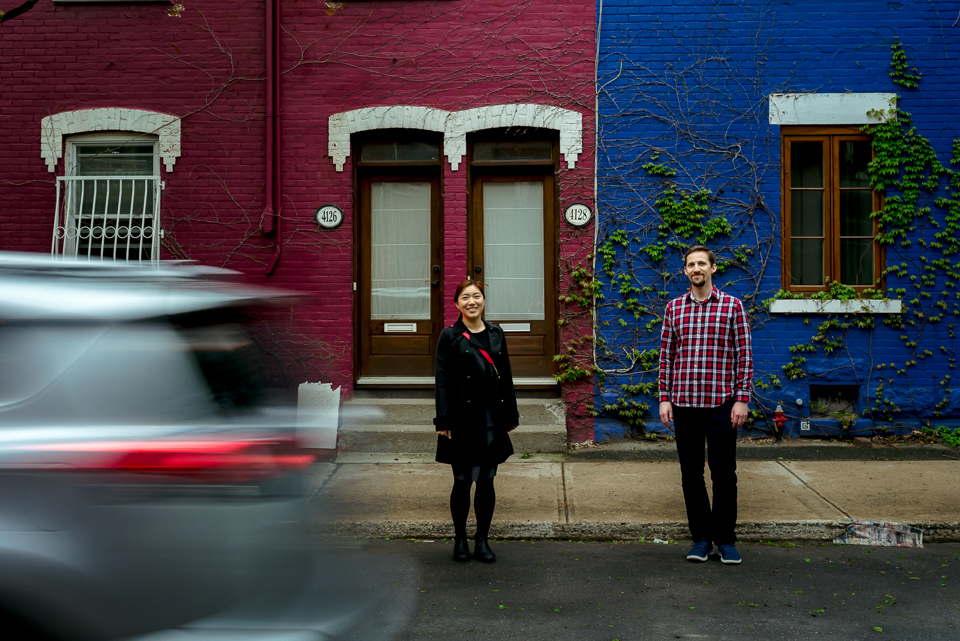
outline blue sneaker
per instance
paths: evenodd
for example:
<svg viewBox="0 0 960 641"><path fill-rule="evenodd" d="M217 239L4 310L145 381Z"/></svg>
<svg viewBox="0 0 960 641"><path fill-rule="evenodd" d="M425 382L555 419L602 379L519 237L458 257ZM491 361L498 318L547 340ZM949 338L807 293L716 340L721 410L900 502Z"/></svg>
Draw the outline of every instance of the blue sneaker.
<svg viewBox="0 0 960 641"><path fill-rule="evenodd" d="M702 541L698 542L695 542L687 554L686 559L690 561L699 562L706 562L712 550L712 543L708 541Z"/></svg>
<svg viewBox="0 0 960 641"><path fill-rule="evenodd" d="M736 549L734 544L724 544L719 546L719 550L722 564L740 564L742 560L740 555Z"/></svg>

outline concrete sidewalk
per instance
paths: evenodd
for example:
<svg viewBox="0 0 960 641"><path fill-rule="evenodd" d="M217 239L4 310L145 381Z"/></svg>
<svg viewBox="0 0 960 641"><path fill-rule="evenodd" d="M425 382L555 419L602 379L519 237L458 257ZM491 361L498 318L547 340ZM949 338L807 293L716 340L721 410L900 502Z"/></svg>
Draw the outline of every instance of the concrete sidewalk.
<svg viewBox="0 0 960 641"><path fill-rule="evenodd" d="M851 519L895 521L923 528L926 541L960 541L960 458L945 455L936 460L740 460L738 464L739 488L738 536L743 540L832 540L842 529L840 522ZM544 456L521 460L515 457L500 467L496 483L497 507L491 532L493 538L613 539L688 540L679 466L675 461L639 460L596 461ZM452 480L449 466L434 463L431 456L384 459L342 456L340 462L315 465L316 503L322 532L341 535L416 538L452 537L448 503Z"/></svg>

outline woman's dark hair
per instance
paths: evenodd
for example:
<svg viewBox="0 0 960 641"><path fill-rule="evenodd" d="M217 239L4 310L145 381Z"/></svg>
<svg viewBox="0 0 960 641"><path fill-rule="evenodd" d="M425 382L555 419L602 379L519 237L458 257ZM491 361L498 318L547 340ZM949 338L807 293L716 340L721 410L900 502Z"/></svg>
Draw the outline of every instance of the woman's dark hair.
<svg viewBox="0 0 960 641"><path fill-rule="evenodd" d="M461 293L469 286L473 286L477 287L484 298L485 298L484 286L480 282L470 279L462 281L457 287L452 301L457 302Z"/></svg>

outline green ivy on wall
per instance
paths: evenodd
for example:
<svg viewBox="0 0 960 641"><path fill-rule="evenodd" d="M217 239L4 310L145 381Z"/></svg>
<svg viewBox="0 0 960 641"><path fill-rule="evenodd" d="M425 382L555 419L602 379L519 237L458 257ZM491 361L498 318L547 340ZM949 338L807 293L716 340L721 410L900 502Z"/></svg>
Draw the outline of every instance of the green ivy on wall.
<svg viewBox="0 0 960 641"><path fill-rule="evenodd" d="M789 347L790 359L778 373L761 373L754 382L754 405L750 413L750 426L776 432L771 412L785 383L780 376L794 384L809 380L808 359L818 356L854 361L849 346L855 334L862 345L881 325L897 335L909 355L900 362L870 362L862 382L871 402L861 413L877 422L895 423L902 410L895 399L911 395L912 370L929 358L947 356L948 366L937 381L943 393L933 412L934 419L950 407L952 395L953 344L935 344L941 333L929 330L938 323L953 341L955 316L960 316L956 283L960 281L960 174L938 160L933 145L913 126L911 115L895 107L889 112L873 114L878 122L862 128L873 140L874 158L869 167L870 185L883 195L881 209L873 214L877 227L876 241L887 249L887 266L874 287L863 291L838 282L829 282L829 290L809 296L781 291L762 302L749 291L743 298L752 319L759 325L773 320L767 309L773 299L810 298L822 300L901 299L904 313L879 318L867 313L835 314L821 321L809 316L802 321L813 329L809 338ZM711 208L725 196L708 188L683 189L676 181L679 171L697 176L698 166L661 162L655 151L641 167L656 189L651 208L643 213L644 220L653 220L643 233L628 231L628 225L612 228L596 247L598 267L610 285L604 285L584 272L581 276L579 304L589 302L618 310L614 320L601 321L601 327L614 323L652 345L659 334L661 316L675 271L670 262L695 243L723 247L723 257L718 257L718 273L736 266L754 280L757 294L770 250L758 234L753 242L745 242L742 228L757 224L753 216L767 209L759 205L735 225L724 215L711 215ZM596 348L599 355L624 367L606 371L632 375L633 381L611 389L604 385L605 371L597 367L564 370L561 354L561 378L595 375L606 399L597 410L641 432L657 389L657 349L612 350L598 334ZM890 78L905 89L918 89L922 74L910 65L901 43L893 41ZM838 410L833 417L845 429L853 427L858 415ZM954 141L949 165L960 166L960 142ZM903 285L885 290L885 277L903 279ZM763 203L757 192L744 197L745 202ZM637 279L637 271L651 272L651 278ZM711 176L700 176L703 185L711 182Z"/></svg>

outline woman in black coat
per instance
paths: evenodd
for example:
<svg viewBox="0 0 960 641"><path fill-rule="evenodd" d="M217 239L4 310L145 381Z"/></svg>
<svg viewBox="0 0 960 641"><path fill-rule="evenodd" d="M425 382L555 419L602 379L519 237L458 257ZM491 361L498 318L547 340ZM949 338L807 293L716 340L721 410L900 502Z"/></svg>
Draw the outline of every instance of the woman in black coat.
<svg viewBox="0 0 960 641"><path fill-rule="evenodd" d="M455 529L454 560L467 561L470 557L466 528L472 483L476 483L474 506L477 524L474 557L484 563L497 560L487 541L495 505L494 479L498 465L514 453L508 433L517 427L519 418L511 370L503 330L482 320L485 301L482 284L467 279L457 287L454 300L461 315L452 326L444 328L438 342L436 358L436 417L434 421L438 435L437 462L452 464L454 484L450 499L450 507Z"/></svg>

